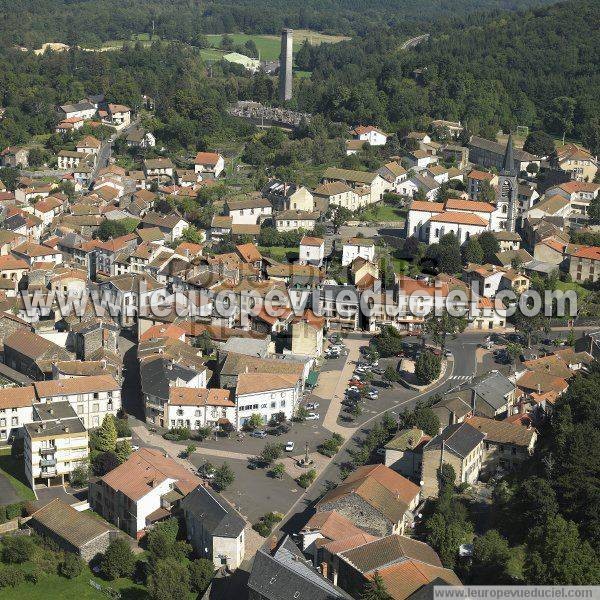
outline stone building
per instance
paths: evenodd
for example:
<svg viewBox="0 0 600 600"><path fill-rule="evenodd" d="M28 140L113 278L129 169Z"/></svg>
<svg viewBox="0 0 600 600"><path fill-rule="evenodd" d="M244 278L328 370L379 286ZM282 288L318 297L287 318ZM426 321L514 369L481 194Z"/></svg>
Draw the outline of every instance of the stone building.
<svg viewBox="0 0 600 600"><path fill-rule="evenodd" d="M420 500L420 490L418 486L382 464L364 466L356 470L342 483L324 495L316 506L317 511L336 511L371 535L382 536L404 532L406 526L411 520L411 513L417 506Z"/></svg>
<svg viewBox="0 0 600 600"><path fill-rule="evenodd" d="M90 516L85 512L81 512L57 498L35 512L26 524L37 533L42 536L52 539L63 551L75 553L88 563L97 555L105 552L110 542L111 531L103 522L96 518Z"/></svg>
<svg viewBox="0 0 600 600"><path fill-rule="evenodd" d="M455 484L467 483L472 484L478 479L482 466L483 459L485 434L467 423L458 423L447 427L439 434L427 443L423 449L422 477L422 491L424 498L437 497L439 490L439 471L444 464L450 464L455 470Z"/></svg>

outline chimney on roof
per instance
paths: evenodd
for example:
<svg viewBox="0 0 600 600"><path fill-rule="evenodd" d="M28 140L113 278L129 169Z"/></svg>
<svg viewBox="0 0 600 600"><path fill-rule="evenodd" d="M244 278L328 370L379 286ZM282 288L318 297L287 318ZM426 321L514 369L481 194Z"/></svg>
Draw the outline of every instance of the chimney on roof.
<svg viewBox="0 0 600 600"><path fill-rule="evenodd" d="M100 362L101 364L101 369L104 370L107 368L107 363L106 359L102 358Z"/></svg>
<svg viewBox="0 0 600 600"><path fill-rule="evenodd" d="M273 535L270 539L269 544L269 548L270 552L274 552L277 545L277 536Z"/></svg>
<svg viewBox="0 0 600 600"><path fill-rule="evenodd" d="M328 578L328 563L325 561L323 561L320 566L321 566L321 572L324 578Z"/></svg>
<svg viewBox="0 0 600 600"><path fill-rule="evenodd" d="M64 432L67 433L69 433L70 430L68 426L65 426L64 428Z"/></svg>
<svg viewBox="0 0 600 600"><path fill-rule="evenodd" d="M537 393L540 394L541 394L541 385L539 382L537 385Z"/></svg>

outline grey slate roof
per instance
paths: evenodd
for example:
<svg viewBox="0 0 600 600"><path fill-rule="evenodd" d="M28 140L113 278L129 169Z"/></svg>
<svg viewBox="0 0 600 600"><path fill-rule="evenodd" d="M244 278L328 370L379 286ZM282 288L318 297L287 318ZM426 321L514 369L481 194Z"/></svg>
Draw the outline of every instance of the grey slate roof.
<svg viewBox="0 0 600 600"><path fill-rule="evenodd" d="M270 342L270 338L261 339L245 338L232 336L223 345L223 350L226 352L231 352L264 358L267 356Z"/></svg>
<svg viewBox="0 0 600 600"><path fill-rule="evenodd" d="M246 523L242 516L229 505L220 495L204 486L199 485L181 501L181 508L187 513L191 513L213 537L237 538L245 528Z"/></svg>
<svg viewBox="0 0 600 600"><path fill-rule="evenodd" d="M140 375L142 392L160 399L167 401L169 397L169 392L170 384L175 385L177 380L190 381L197 373L196 371L179 365L165 358L159 357L159 358L144 360L140 363Z"/></svg>
<svg viewBox="0 0 600 600"><path fill-rule="evenodd" d="M351 597L327 579L320 575L304 557L299 549L287 535L273 556L261 548L256 554L248 583L248 587L266 600L331 600L340 599L347 600Z"/></svg>
<svg viewBox="0 0 600 600"><path fill-rule="evenodd" d="M473 390L474 394L496 409L502 408L506 403L506 395L515 389L515 387L508 378L498 371L494 371L477 378L465 387Z"/></svg>
<svg viewBox="0 0 600 600"><path fill-rule="evenodd" d="M485 437L485 434L465 422L447 426L440 434L435 437L425 446L425 450L436 449L440 448L444 446L445 450L451 451L461 458L463 458L470 454Z"/></svg>

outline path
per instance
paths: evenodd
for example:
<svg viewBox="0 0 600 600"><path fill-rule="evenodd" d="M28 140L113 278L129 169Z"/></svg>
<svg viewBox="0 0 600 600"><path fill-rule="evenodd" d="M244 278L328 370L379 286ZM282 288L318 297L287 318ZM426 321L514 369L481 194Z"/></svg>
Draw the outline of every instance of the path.
<svg viewBox="0 0 600 600"><path fill-rule="evenodd" d="M325 398L331 396L331 401L323 421L323 427L328 430L335 433L339 433L346 437L350 434L353 434L355 430L338 424L337 420L341 411L344 394L348 381L351 377L355 368L355 364L360 355L360 347L368 344L366 340L345 339L345 344L348 349L348 356L343 368L340 373L334 372L337 377L337 381L333 390L331 390L332 382L332 378L329 374L329 372L321 373L320 378L326 376L322 387L318 385L314 392L314 395Z"/></svg>

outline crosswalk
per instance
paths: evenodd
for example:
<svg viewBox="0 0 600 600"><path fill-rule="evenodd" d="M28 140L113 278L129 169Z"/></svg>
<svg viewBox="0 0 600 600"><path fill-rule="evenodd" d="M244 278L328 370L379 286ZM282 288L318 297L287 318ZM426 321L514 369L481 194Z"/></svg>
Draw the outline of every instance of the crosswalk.
<svg viewBox="0 0 600 600"><path fill-rule="evenodd" d="M468 375L454 375L454 376L449 377L448 382L459 384L465 383L471 381L472 377Z"/></svg>

